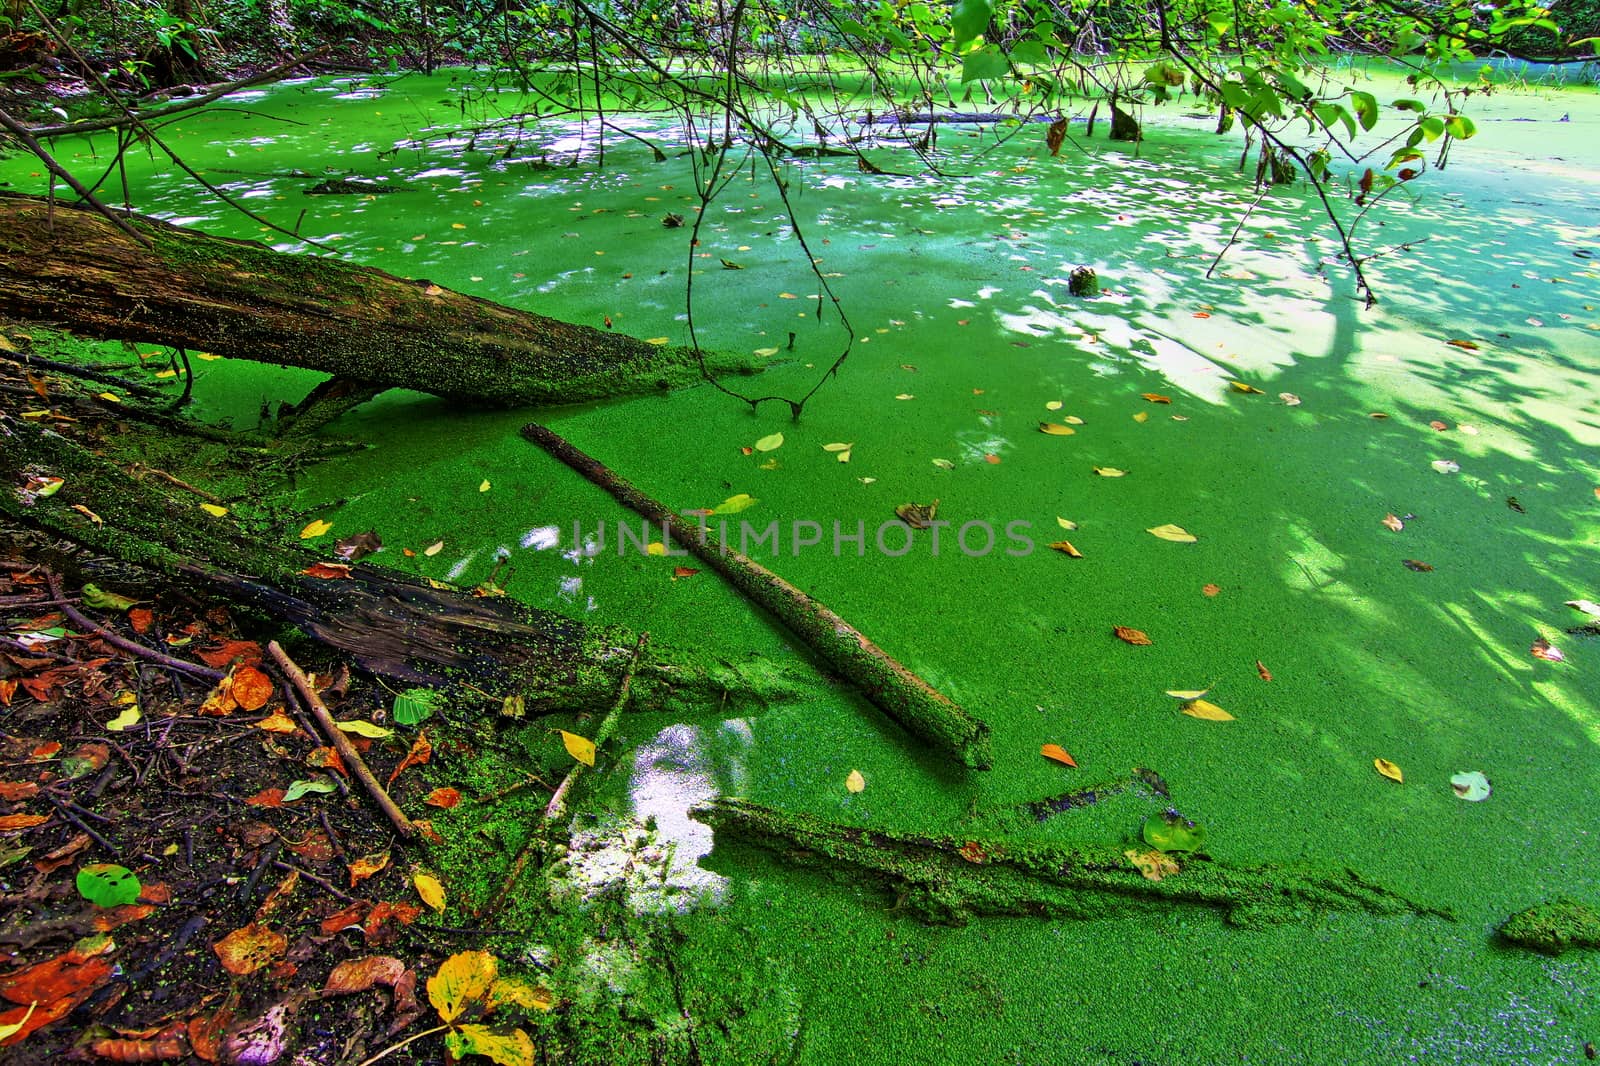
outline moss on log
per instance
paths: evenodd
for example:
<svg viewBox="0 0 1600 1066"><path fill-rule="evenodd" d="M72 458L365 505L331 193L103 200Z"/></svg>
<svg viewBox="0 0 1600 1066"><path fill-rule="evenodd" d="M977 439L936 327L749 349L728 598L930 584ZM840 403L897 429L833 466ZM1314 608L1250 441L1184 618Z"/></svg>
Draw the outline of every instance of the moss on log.
<svg viewBox="0 0 1600 1066"><path fill-rule="evenodd" d="M702 375L692 349L656 345L628 336L555 320L382 271L313 255L281 253L252 242L218 238L141 216L127 216L132 227L153 240L153 248L143 247L92 210L15 194L0 194L0 316L58 324L84 336L181 346L225 356L314 370L384 388L406 388L458 400L506 406L576 402L694 384ZM711 373L753 373L752 361L736 356L707 354Z"/></svg>
<svg viewBox="0 0 1600 1066"><path fill-rule="evenodd" d="M199 508L197 499L172 496L154 482L141 481L54 432L0 413L0 522L32 527L120 561L220 588L350 656L367 670L403 683L437 685L465 681L496 696L522 695L529 713L608 706L632 658L638 636L619 627L595 627L503 597L484 597L368 563L353 564L343 578L328 579L305 572L324 558L245 528L229 515L215 516ZM699 663L685 654L654 646L641 660L632 685L632 706L695 712L731 700L743 704L788 698L797 690L788 668L758 658L738 663ZM27 491L41 476L64 479L53 495Z"/></svg>
<svg viewBox="0 0 1600 1066"><path fill-rule="evenodd" d="M727 837L747 842L799 863L821 868L851 882L867 880L896 893L900 903L930 921L959 922L973 915L1015 915L1060 918L1094 918L1122 912L1170 910L1175 904L1217 909L1234 925L1261 925L1300 919L1328 911L1360 911L1384 915L1417 914L1453 917L1448 911L1412 901L1349 870L1323 871L1287 866L1238 867L1200 856L1181 858L1181 870L1158 881L1143 877L1122 847L1019 842L1011 839L968 840L954 837L899 833L837 824L740 800L724 799L692 809L691 816L715 829L721 844Z"/></svg>

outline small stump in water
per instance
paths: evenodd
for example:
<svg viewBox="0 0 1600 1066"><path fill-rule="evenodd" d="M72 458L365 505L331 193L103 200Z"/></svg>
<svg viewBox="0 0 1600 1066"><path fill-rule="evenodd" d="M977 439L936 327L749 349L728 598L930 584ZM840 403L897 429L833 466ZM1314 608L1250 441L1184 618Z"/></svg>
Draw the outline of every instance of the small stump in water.
<svg viewBox="0 0 1600 1066"><path fill-rule="evenodd" d="M1090 297L1097 296L1100 291L1100 285L1097 274L1092 268L1082 266L1072 270L1068 279L1070 295L1077 297Z"/></svg>

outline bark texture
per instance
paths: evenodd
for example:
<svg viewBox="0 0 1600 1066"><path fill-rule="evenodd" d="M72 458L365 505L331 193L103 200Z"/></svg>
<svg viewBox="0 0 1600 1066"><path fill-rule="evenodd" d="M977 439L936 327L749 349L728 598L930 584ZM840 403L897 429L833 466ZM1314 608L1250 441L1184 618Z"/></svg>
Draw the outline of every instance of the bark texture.
<svg viewBox="0 0 1600 1066"><path fill-rule="evenodd" d="M0 193L0 315L60 325L84 336L180 346L225 356L310 369L376 387L412 389L452 399L508 406L576 402L693 384L701 379L698 362L688 348L653 345L629 336L560 321L366 267L309 254L285 254L253 242L219 238L137 215L127 217L133 229L153 239L153 247L144 248L94 211L36 197ZM740 357L707 354L712 373L752 373L753 363Z"/></svg>

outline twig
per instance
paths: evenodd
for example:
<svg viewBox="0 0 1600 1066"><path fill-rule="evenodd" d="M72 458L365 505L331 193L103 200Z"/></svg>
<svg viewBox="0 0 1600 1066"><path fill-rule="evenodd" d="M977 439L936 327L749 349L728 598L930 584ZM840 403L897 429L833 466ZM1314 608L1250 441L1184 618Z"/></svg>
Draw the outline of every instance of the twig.
<svg viewBox="0 0 1600 1066"><path fill-rule="evenodd" d="M213 503L220 502L219 497L192 485L163 470L134 463L129 469L129 473L136 478L140 478L144 474L153 475L174 486L185 490Z"/></svg>
<svg viewBox="0 0 1600 1066"><path fill-rule="evenodd" d="M41 790L38 795L45 799L56 811L59 815L86 834L114 857L121 857L122 849L110 841L69 810L66 804L56 798L46 790Z"/></svg>
<svg viewBox="0 0 1600 1066"><path fill-rule="evenodd" d="M326 879L311 872L297 865L278 859L274 859L271 864L280 870L296 872L301 876L321 886L335 897L347 902L354 902L354 898L343 891Z"/></svg>
<svg viewBox="0 0 1600 1066"><path fill-rule="evenodd" d="M499 801L533 786L537 785L548 787L542 779L535 775L529 774L522 780L495 790L485 795L474 798L473 802L479 805L488 805Z"/></svg>
<svg viewBox="0 0 1600 1066"><path fill-rule="evenodd" d="M550 826L561 816L565 808L565 798L585 765L580 763L574 765L555 792L545 809L541 823L532 831L517 853L511 866L485 916L491 918L498 914L524 870L531 855L545 843ZM614 730L616 721L628 700L632 681L649 634L641 633L635 648L633 657L621 681L617 697L597 731L594 741L597 750Z"/></svg>
<svg viewBox="0 0 1600 1066"><path fill-rule="evenodd" d="M1227 242L1214 259L1204 276L1209 279L1226 254L1236 242L1241 231L1266 195L1268 190L1263 189L1258 194L1246 212L1240 217Z"/></svg>
<svg viewBox="0 0 1600 1066"><path fill-rule="evenodd" d="M304 673L288 656L275 640L266 645L268 652L296 688L307 707L347 767L402 836L410 839L418 836L418 830L397 806L383 786L376 778L348 738L339 728Z"/></svg>
<svg viewBox="0 0 1600 1066"><path fill-rule="evenodd" d="M90 631L113 646L166 667L214 682L219 681L225 676L223 672L169 656L119 635L82 614L69 604L63 603L61 607L63 613L77 626ZM47 573L47 580L53 596L59 599L64 599L59 579L54 573Z"/></svg>

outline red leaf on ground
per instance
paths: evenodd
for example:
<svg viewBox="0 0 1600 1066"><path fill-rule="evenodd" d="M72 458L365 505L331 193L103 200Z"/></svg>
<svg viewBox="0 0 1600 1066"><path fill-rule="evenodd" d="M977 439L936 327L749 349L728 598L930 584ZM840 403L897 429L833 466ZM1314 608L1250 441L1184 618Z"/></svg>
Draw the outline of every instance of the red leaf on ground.
<svg viewBox="0 0 1600 1066"><path fill-rule="evenodd" d="M279 932L253 922L232 932L211 946L227 971L238 976L244 976L255 972L283 955L287 948L287 938Z"/></svg>
<svg viewBox="0 0 1600 1066"><path fill-rule="evenodd" d="M196 650L194 654L207 665L215 669L224 669L236 661L246 664L260 663L262 656L262 650L259 644L253 641L237 641L231 640L221 642L209 648Z"/></svg>
<svg viewBox="0 0 1600 1066"><path fill-rule="evenodd" d="M264 789L243 801L248 805L275 808L282 807L285 789L273 787Z"/></svg>
<svg viewBox="0 0 1600 1066"><path fill-rule="evenodd" d="M369 901L359 900L321 921L320 928L325 935L333 935L345 929L361 925L365 918L372 909L372 905Z"/></svg>
<svg viewBox="0 0 1600 1066"><path fill-rule="evenodd" d="M1148 646L1154 643L1143 631L1129 627L1119 625L1113 627L1113 632L1116 637L1131 645Z"/></svg>
<svg viewBox="0 0 1600 1066"><path fill-rule="evenodd" d="M395 779L402 771L411 766L425 764L430 760L432 752L432 746L424 731L420 731L416 739L408 753L391 774L387 783L392 784Z"/></svg>
<svg viewBox="0 0 1600 1066"><path fill-rule="evenodd" d="M241 665L234 670L231 694L234 700L240 708L248 712L258 710L271 698L275 690L275 685L267 675L255 666Z"/></svg>
<svg viewBox="0 0 1600 1066"><path fill-rule="evenodd" d="M391 956L369 956L363 958L343 961L334 967L323 989L323 995L340 995L368 991L375 985L393 987L404 974L406 969L402 961Z"/></svg>
<svg viewBox="0 0 1600 1066"><path fill-rule="evenodd" d="M318 562L302 571L302 573L316 578L332 580L351 578L351 565L345 564Z"/></svg>
<svg viewBox="0 0 1600 1066"><path fill-rule="evenodd" d="M1269 670L1265 667L1261 660L1255 660L1255 665L1259 675L1263 681L1271 682L1273 677Z"/></svg>
<svg viewBox="0 0 1600 1066"><path fill-rule="evenodd" d="M455 808L460 802L461 796L459 789L451 787L442 787L434 790L425 798L424 802L429 805L445 809Z"/></svg>

